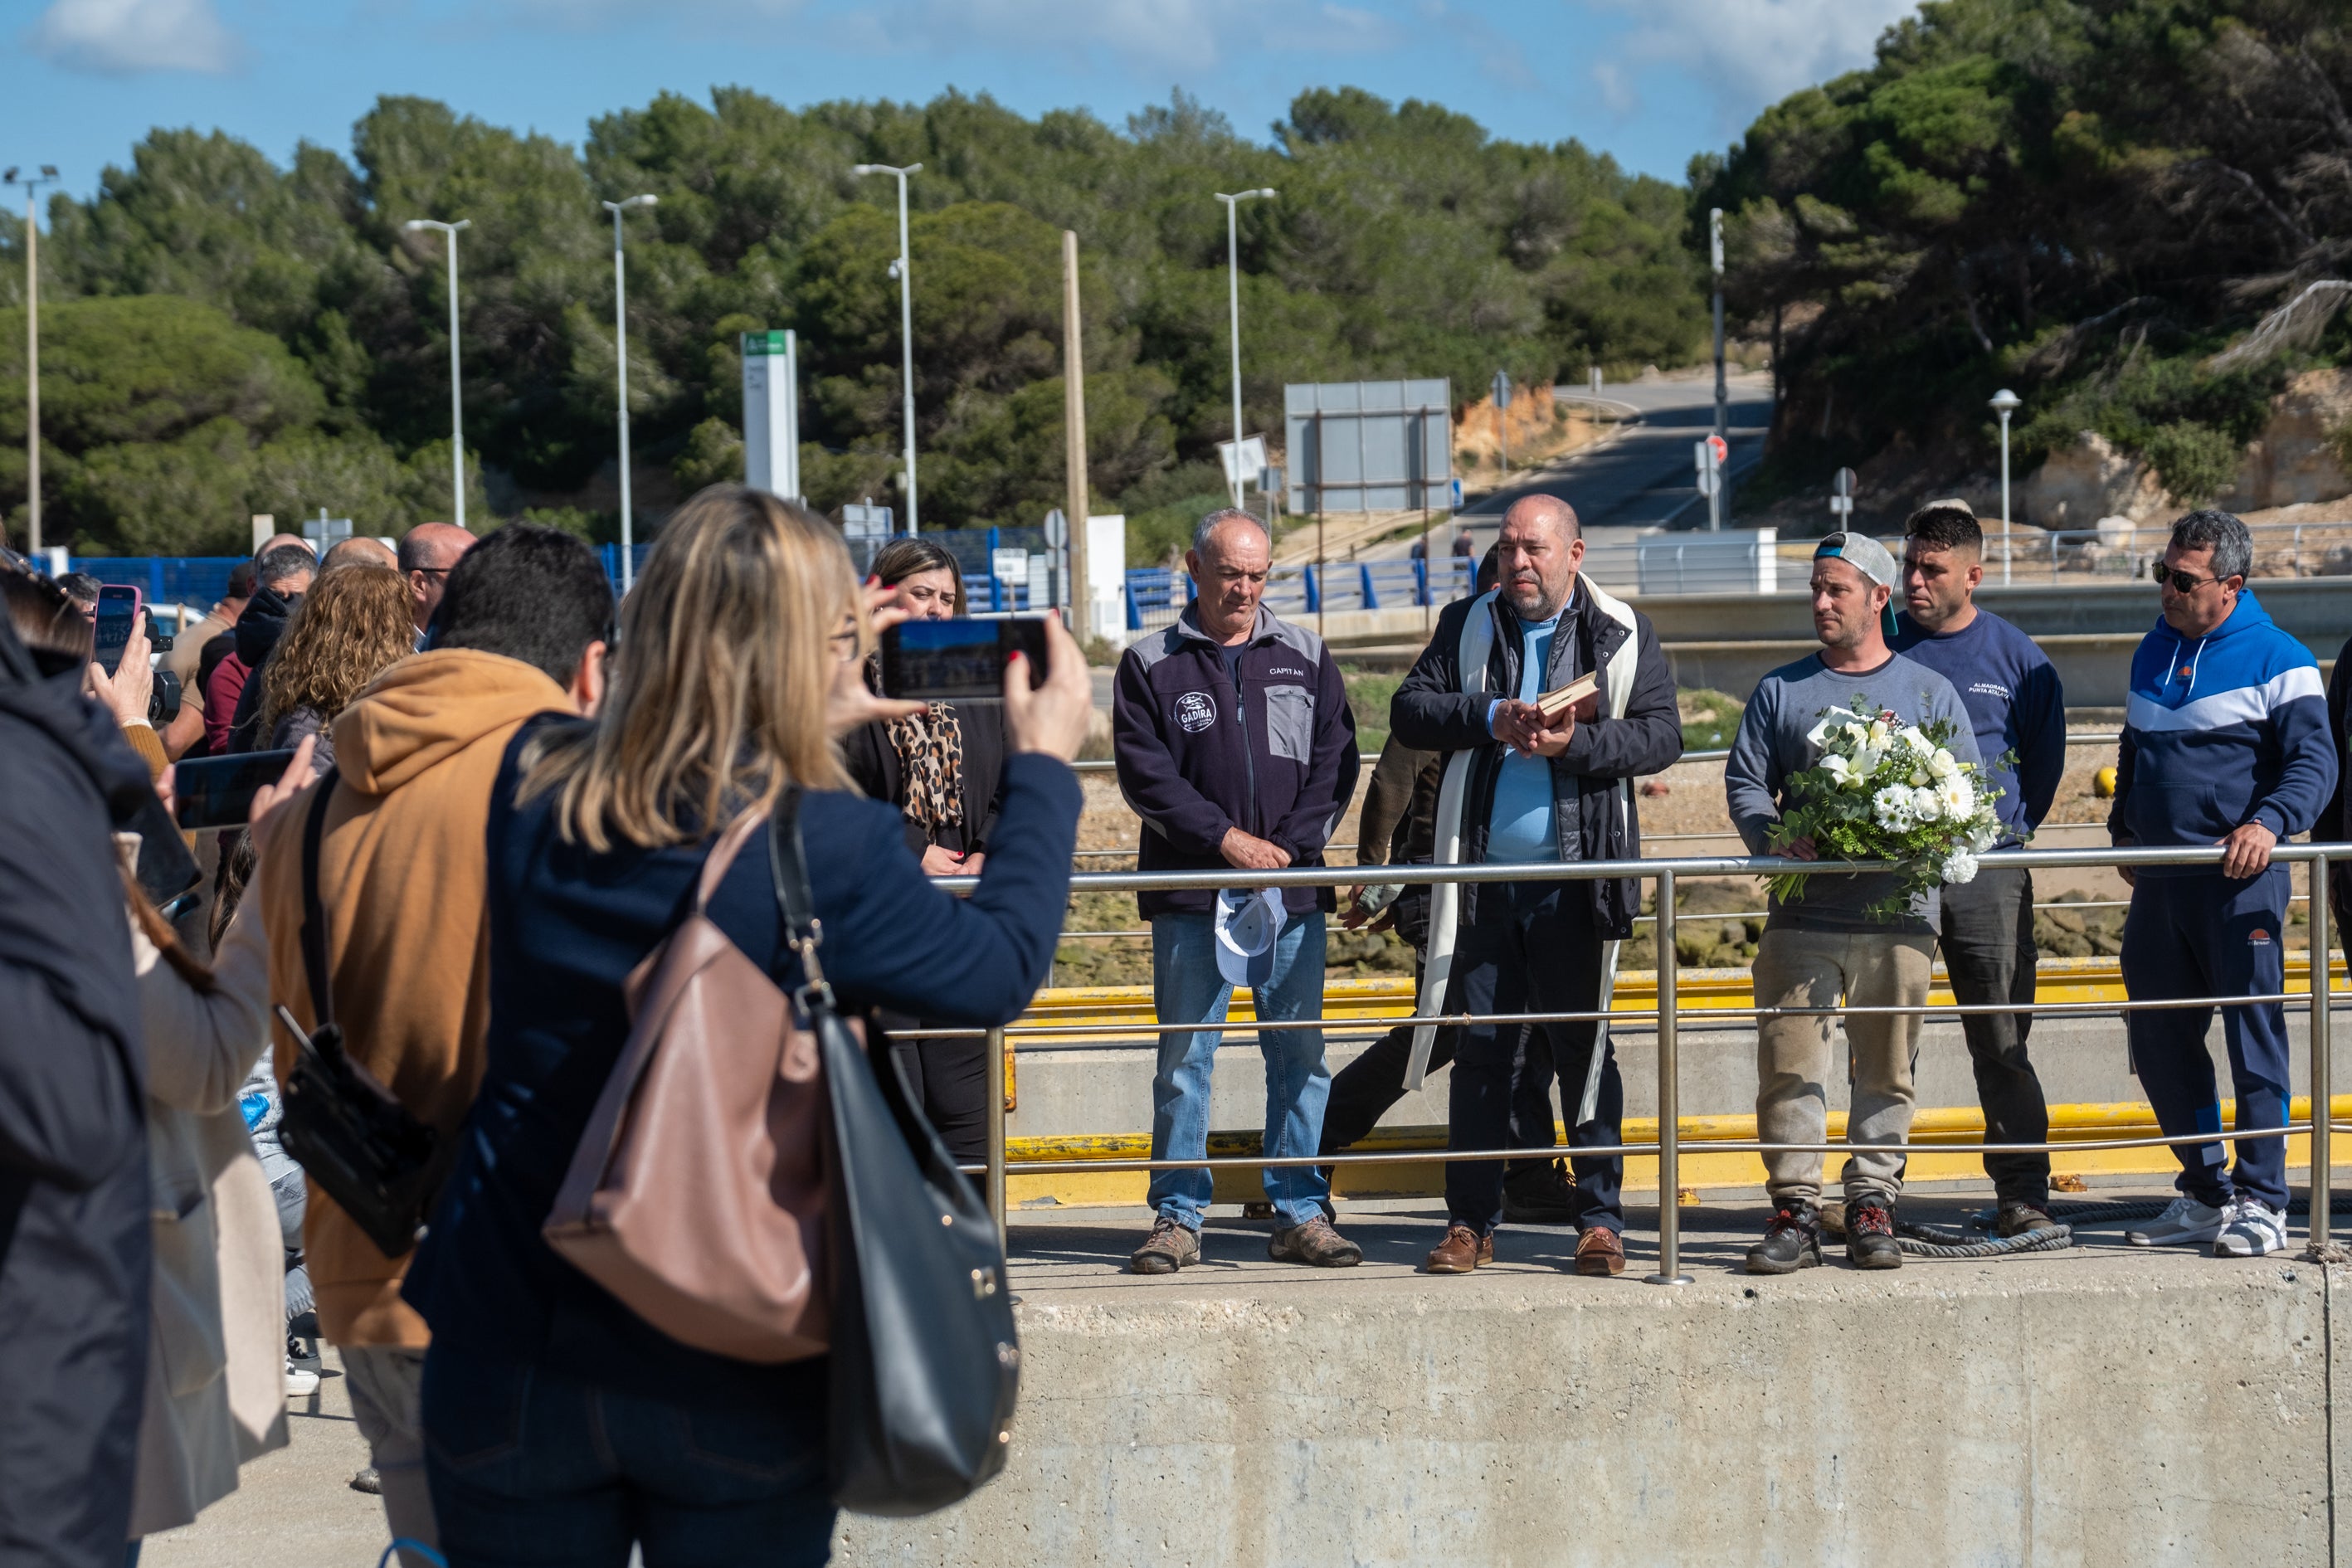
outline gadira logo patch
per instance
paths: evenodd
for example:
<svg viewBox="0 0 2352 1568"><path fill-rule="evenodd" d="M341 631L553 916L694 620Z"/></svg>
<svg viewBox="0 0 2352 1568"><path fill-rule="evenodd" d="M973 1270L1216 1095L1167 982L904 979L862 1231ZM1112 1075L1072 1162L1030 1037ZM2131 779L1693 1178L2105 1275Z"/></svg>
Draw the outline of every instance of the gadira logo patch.
<svg viewBox="0 0 2352 1568"><path fill-rule="evenodd" d="M1197 732L1206 730L1214 722L1216 712L1213 700L1206 692L1192 691L1179 697L1174 709L1174 719L1185 732Z"/></svg>

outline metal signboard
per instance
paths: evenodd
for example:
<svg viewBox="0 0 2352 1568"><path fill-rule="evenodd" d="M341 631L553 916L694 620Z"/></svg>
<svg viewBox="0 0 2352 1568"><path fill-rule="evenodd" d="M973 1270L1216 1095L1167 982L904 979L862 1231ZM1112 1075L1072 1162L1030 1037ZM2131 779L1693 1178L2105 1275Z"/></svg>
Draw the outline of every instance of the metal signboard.
<svg viewBox="0 0 2352 1568"><path fill-rule="evenodd" d="M1843 521L1853 512L1857 477L1852 468L1840 468L1833 479L1831 510Z"/></svg>
<svg viewBox="0 0 2352 1568"><path fill-rule="evenodd" d="M841 510L845 535L851 540L883 540L890 536L892 526L892 510L887 507L872 505L869 497L866 504L846 504Z"/></svg>
<svg viewBox="0 0 2352 1568"><path fill-rule="evenodd" d="M1266 444L1262 435L1245 437L1239 445L1239 459L1237 464L1234 442L1218 442L1217 448L1228 485L1257 484L1261 481L1267 465Z"/></svg>
<svg viewBox="0 0 2352 1568"><path fill-rule="evenodd" d="M745 332L740 335L746 485L789 499L800 497L796 337L793 331Z"/></svg>
<svg viewBox="0 0 2352 1568"><path fill-rule="evenodd" d="M1303 513L1444 509L1454 504L1450 381L1440 379L1291 384L1285 387L1288 510Z"/></svg>

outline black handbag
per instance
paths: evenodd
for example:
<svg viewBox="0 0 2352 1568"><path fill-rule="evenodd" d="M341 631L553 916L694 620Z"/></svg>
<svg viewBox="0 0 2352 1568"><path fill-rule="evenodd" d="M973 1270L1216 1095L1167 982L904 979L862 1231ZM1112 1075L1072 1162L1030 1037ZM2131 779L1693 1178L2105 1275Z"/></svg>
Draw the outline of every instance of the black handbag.
<svg viewBox="0 0 2352 1568"><path fill-rule="evenodd" d="M865 1051L839 1016L816 954L823 932L814 914L797 818L799 792L789 789L778 803L770 828L771 860L786 939L802 961L803 983L794 994L818 1040L833 1118L828 1247L833 1294L828 1447L829 1487L835 1504L852 1512L887 1516L920 1515L961 1500L1003 1469L1009 1447L1020 1357L1003 1254L989 1211L916 1107L908 1109L905 1127L886 1099Z"/></svg>
<svg viewBox="0 0 2352 1568"><path fill-rule="evenodd" d="M334 1017L326 958L325 916L318 889L320 844L325 813L336 782L331 774L315 788L303 835L301 872L304 909L301 949L318 1028L307 1036L282 1004L276 1011L297 1042L298 1054L286 1080L278 1134L283 1149L389 1259L401 1258L415 1247L456 1147L403 1106L377 1079L343 1049L341 1028Z"/></svg>

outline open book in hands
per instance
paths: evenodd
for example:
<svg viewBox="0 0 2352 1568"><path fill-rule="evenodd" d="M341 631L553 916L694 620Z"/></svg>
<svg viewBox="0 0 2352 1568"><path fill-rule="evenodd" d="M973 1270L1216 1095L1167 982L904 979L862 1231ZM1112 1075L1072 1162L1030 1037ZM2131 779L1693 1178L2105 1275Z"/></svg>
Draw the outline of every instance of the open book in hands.
<svg viewBox="0 0 2352 1568"><path fill-rule="evenodd" d="M1597 693L1601 676L1596 672L1582 675L1556 689L1540 694L1535 700L1548 725L1558 723L1573 707Z"/></svg>

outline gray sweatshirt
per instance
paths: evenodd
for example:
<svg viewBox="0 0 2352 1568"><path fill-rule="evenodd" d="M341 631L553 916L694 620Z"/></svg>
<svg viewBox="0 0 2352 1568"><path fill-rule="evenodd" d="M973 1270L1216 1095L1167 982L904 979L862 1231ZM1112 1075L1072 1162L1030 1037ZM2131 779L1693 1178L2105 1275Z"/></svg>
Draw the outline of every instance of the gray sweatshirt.
<svg viewBox="0 0 2352 1568"><path fill-rule="evenodd" d="M1980 762L1969 718L1958 693L1942 675L1910 658L1895 654L1874 670L1855 674L1831 672L1816 654L1767 674L1749 700L1726 765L1726 793L1731 821L1752 854L1773 854L1766 834L1781 815L1787 776L1813 765L1819 753L1805 738L1829 709L1847 709L1856 696L1916 725L1948 718L1958 724L1948 748L1961 762ZM1933 890L1914 897L1910 920L1874 921L1864 912L1868 905L1892 896L1895 879L1885 874L1852 876L1816 874L1805 892L1785 905L1773 899L1767 921L1771 928L1930 932L1937 914L1937 895Z"/></svg>

